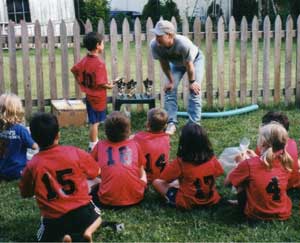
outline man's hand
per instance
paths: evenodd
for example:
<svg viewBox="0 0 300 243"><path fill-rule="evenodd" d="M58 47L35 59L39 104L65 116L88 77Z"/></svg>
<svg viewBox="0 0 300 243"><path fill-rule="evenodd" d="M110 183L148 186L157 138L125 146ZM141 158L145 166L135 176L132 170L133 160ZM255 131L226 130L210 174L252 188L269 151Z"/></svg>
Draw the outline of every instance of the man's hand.
<svg viewBox="0 0 300 243"><path fill-rule="evenodd" d="M190 89L194 94L199 95L201 90L201 85L196 82L194 82L190 84L189 87Z"/></svg>
<svg viewBox="0 0 300 243"><path fill-rule="evenodd" d="M174 82L167 82L164 87L164 91L167 92L168 91L172 91L174 88Z"/></svg>

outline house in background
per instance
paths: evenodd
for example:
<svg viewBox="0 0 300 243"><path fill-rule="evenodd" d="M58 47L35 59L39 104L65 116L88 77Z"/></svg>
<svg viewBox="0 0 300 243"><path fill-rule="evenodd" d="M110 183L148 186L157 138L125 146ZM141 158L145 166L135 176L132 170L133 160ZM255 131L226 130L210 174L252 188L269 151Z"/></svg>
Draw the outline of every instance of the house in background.
<svg viewBox="0 0 300 243"><path fill-rule="evenodd" d="M191 17L200 17L201 21L205 21L207 17L207 13L210 6L213 14L218 15L222 11L224 17L226 22L228 22L231 15L232 7L232 0L172 0L176 3L182 17L184 16ZM135 11L141 13L144 7L148 0L110 0L110 7L111 11Z"/></svg>
<svg viewBox="0 0 300 243"><path fill-rule="evenodd" d="M21 34L19 22L22 20L26 20L29 24L28 25L29 36L34 35L34 23L38 19L41 25L42 35L47 35L47 25L49 20L53 21L55 35L58 36L60 35L60 24L63 19L66 23L67 29L67 35L72 35L73 31L73 23L75 19L75 15L74 0L0 0L0 34L7 35L7 27L9 20L15 21L16 25L15 31L17 36Z"/></svg>

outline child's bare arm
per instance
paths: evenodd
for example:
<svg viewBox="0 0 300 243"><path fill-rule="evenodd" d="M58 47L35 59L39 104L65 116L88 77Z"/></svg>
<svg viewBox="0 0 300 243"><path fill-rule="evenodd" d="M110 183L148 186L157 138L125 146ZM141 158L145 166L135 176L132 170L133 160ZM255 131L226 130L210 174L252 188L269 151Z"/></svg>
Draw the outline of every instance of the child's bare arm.
<svg viewBox="0 0 300 243"><path fill-rule="evenodd" d="M105 84L100 84L96 87L99 89L104 89L102 88L107 89L111 89L115 86L113 85L115 84L109 83Z"/></svg>
<svg viewBox="0 0 300 243"><path fill-rule="evenodd" d="M140 179L146 183L147 183L147 178L146 173L144 169L144 166L141 166L140 169Z"/></svg>

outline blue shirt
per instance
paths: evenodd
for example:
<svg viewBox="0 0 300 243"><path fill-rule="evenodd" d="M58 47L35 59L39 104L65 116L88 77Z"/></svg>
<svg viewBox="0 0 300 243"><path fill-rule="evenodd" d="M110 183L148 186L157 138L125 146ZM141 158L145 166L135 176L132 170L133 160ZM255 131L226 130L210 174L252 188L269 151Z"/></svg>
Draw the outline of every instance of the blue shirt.
<svg viewBox="0 0 300 243"><path fill-rule="evenodd" d="M0 132L0 141L6 143L4 154L0 156L0 176L1 176L7 179L16 179L20 177L22 171L25 166L27 161L26 156L27 148L32 148L34 142L27 128L22 125L18 124L14 124L6 130Z"/></svg>

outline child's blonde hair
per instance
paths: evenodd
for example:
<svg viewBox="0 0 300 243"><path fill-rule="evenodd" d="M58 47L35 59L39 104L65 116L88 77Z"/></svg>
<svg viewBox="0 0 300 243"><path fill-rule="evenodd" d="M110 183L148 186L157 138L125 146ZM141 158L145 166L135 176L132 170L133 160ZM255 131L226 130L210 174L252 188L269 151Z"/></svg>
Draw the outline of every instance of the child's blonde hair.
<svg viewBox="0 0 300 243"><path fill-rule="evenodd" d="M273 165L273 160L278 157L283 167L289 171L293 170L292 169L292 165L293 161L288 153L285 148L288 138L288 134L285 128L280 124L276 122L272 122L268 124L261 127L259 131L258 146L263 149L262 158L263 161L267 167L267 168L271 169Z"/></svg>
<svg viewBox="0 0 300 243"><path fill-rule="evenodd" d="M16 95L12 93L5 93L0 96L0 130L4 130L8 127L13 124L20 123L24 121L24 109L20 98Z"/></svg>

